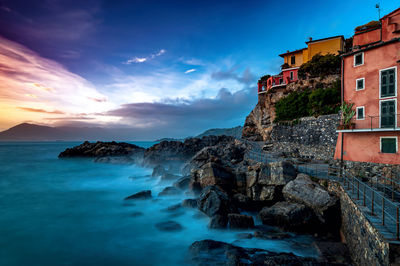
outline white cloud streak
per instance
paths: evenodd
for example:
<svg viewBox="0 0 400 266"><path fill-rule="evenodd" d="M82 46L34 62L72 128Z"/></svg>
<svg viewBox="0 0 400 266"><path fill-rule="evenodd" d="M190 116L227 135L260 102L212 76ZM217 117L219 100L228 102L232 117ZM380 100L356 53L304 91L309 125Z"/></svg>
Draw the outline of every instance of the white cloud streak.
<svg viewBox="0 0 400 266"><path fill-rule="evenodd" d="M188 74L196 71L196 69L190 69L186 71L185 70L185 74Z"/></svg>
<svg viewBox="0 0 400 266"><path fill-rule="evenodd" d="M166 53L166 51L165 49L161 49L159 52L155 53L152 54L146 57L135 57L130 59L123 63L129 65L133 63L143 63L147 61L151 60L162 55Z"/></svg>

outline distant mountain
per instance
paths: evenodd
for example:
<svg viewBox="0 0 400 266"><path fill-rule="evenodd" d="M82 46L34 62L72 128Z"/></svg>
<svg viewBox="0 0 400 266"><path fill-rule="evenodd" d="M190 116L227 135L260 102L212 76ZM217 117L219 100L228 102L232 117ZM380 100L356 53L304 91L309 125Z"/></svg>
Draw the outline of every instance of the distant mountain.
<svg viewBox="0 0 400 266"><path fill-rule="evenodd" d="M219 136L221 135L232 136L236 138L241 138L242 134L243 127L241 126L236 126L238 127L230 128L221 128L211 129L207 130L201 134L195 137L200 138L206 136L212 135Z"/></svg>
<svg viewBox="0 0 400 266"><path fill-rule="evenodd" d="M95 140L114 140L117 129L108 129L97 127L54 127L44 126L26 123L22 123L0 133L0 141L55 141L59 140L68 141ZM119 135L118 139L125 139L129 140L130 132L126 131L118 130Z"/></svg>

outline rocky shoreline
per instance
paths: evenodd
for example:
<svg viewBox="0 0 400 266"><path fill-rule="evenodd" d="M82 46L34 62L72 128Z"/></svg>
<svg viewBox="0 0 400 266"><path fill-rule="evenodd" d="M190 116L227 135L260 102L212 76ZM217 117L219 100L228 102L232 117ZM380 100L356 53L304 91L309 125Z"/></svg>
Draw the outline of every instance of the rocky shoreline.
<svg viewBox="0 0 400 266"><path fill-rule="evenodd" d="M319 259L301 257L288 253L276 253L265 250L241 248L231 244L209 240L196 241L189 249L192 263L200 265L349 265L350 261L345 244L340 243L340 228L341 224L339 199L306 175L297 173L290 159L284 159L270 163L259 163L247 158L246 153L250 148L248 143L226 136L207 136L202 138L191 138L184 141L163 141L147 149L125 143L107 142L85 143L60 153L60 158L77 157L92 157L99 162L124 163L133 163L153 168L153 177L174 182L172 186L167 186L159 193L161 197L183 193L189 197L178 206L170 206L171 210L183 207L196 208L209 217L209 228L224 230L249 229L255 232L241 237L265 239L279 239L290 238L290 233L313 235L321 243L335 243L327 247L336 246L340 252L326 257L322 251ZM147 200L152 198L151 190L139 192L126 197L125 200ZM168 220L165 224L156 225L161 230L181 230L181 225ZM261 221L263 225L257 225L253 217L257 217L256 221ZM270 228L277 228L278 232L272 232Z"/></svg>

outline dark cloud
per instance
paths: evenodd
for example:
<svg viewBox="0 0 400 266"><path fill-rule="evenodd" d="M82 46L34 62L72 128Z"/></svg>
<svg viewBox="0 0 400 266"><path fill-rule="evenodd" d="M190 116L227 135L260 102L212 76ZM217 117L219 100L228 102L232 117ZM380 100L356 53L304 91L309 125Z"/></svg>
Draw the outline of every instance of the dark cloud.
<svg viewBox="0 0 400 266"><path fill-rule="evenodd" d="M142 132L147 132L146 135L152 138L167 137L184 137L190 135L195 135L207 129L212 128L232 127L240 125L243 125L245 118L253 108L257 100L257 96L255 88L248 88L232 93L223 88L214 99L199 99L191 101L183 101L179 99L153 103L134 103L122 105L120 108L104 113L103 115L120 117L125 121L131 121L132 127Z"/></svg>
<svg viewBox="0 0 400 266"><path fill-rule="evenodd" d="M235 80L243 84L248 85L252 84L256 79L255 75L253 75L249 69L246 69L242 74L242 75L237 74L237 70L236 68L232 68L230 69L225 71L223 70L212 73L211 77L216 80Z"/></svg>

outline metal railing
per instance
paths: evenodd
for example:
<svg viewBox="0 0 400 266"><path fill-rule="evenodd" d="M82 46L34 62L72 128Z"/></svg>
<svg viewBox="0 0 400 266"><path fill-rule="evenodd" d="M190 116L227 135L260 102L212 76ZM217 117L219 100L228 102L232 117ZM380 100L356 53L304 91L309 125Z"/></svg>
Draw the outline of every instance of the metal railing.
<svg viewBox="0 0 400 266"><path fill-rule="evenodd" d="M371 131L375 129L387 129L400 130L400 114L389 114L391 115L379 116L372 116L368 115L362 119L356 119L358 118L354 117L351 119L349 127L342 126L344 125L343 120L340 121L340 126L339 124L338 129L344 130L349 129L370 129Z"/></svg>
<svg viewBox="0 0 400 266"><path fill-rule="evenodd" d="M387 240L400 240L400 229L399 225L400 218L399 213L400 203L400 193L398 190L400 187L400 181L380 175L377 175L375 179L364 180L354 175L345 169L324 164L316 164L295 164L294 166L299 173L303 173L319 179L325 179L335 181L339 183L355 204L362 207L361 209L370 221L382 234ZM257 149L253 150L251 149L246 152L246 157L259 162L266 163L278 161L283 159L271 156Z"/></svg>

